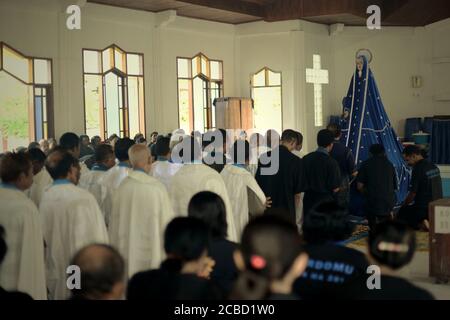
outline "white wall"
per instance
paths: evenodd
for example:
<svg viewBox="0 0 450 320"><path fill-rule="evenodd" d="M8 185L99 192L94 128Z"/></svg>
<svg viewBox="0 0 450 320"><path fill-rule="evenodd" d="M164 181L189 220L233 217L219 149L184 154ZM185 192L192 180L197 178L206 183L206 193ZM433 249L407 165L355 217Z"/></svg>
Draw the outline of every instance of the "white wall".
<svg viewBox="0 0 450 320"><path fill-rule="evenodd" d="M224 60L224 87L226 96L250 96L250 75L265 66L282 73L283 89L283 127L300 130L305 136L305 152L315 148L315 134L319 128L314 128L313 85L305 83L305 69L312 67L312 54L321 54L322 67L330 71L330 85L323 85L324 124L330 115L340 113L342 97L346 94L354 66L355 52L361 48L368 48L375 54L372 66L387 112L401 137L405 118L429 116L437 114L450 114L450 19L422 28L384 28L380 31L372 31L359 27L345 27L342 33L330 36L327 26L297 20L273 23L255 22L236 26L178 17L170 12L154 13L124 9L87 3L82 9L82 31L70 31L65 28L66 16L65 9L70 1L62 0L0 0L0 39L25 54L53 58L55 122L57 136L70 129L81 134L84 126L81 49L86 48L101 49L113 43L128 51L144 53L147 133L155 130L168 132L178 126L178 112L176 71L176 56L189 57L201 52L213 59ZM411 78L414 74L423 77L423 88L411 89Z"/></svg>

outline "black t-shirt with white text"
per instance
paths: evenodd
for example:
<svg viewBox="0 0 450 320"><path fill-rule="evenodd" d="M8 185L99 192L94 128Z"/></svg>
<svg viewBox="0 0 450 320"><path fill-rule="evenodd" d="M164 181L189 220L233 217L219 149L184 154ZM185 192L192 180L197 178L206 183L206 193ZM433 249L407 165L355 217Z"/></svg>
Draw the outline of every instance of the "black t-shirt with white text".
<svg viewBox="0 0 450 320"><path fill-rule="evenodd" d="M306 245L305 250L308 254L309 258L307 268L300 278L297 279L293 286L295 293L299 295L302 299L310 300L312 299L333 298L336 290L345 284L365 274L369 265L365 255L360 251L337 244L325 244L321 245Z"/></svg>
<svg viewBox="0 0 450 320"><path fill-rule="evenodd" d="M435 200L441 199L443 197L442 186L442 182L439 169L436 166L425 159L423 159L415 164L413 168L412 176L409 188L409 191L416 193L414 201L414 205L420 207L428 207L429 203Z"/></svg>

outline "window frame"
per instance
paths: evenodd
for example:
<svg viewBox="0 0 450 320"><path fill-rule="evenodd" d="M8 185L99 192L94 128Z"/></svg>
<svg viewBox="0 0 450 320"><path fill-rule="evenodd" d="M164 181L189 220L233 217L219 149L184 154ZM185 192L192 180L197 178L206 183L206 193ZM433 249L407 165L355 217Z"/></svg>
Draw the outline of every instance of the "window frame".
<svg viewBox="0 0 450 320"><path fill-rule="evenodd" d="M206 110L207 117L206 122L204 120L204 132L214 128L215 121L212 119L213 115L212 108L214 107L211 98L212 83L216 83L219 88L214 90L219 90L219 98L224 96L224 66L223 60L215 59L211 59L200 51L199 53L191 57L179 56L176 57L176 67L177 89L177 109L178 127L181 128L180 117L180 97L179 93L180 91L179 80L185 80L189 81L189 87L191 94L190 108L189 113L190 117L189 122L190 131L195 131L194 99L193 90L194 92L193 82L196 77L206 82L207 91L206 99L208 103ZM190 71L190 77L180 77L178 65L179 60L190 60L190 67L188 67ZM211 78L211 62L216 62L220 63L220 71L221 79L215 79ZM197 61L197 70L201 70L194 75L192 74L192 63L196 58L200 58ZM201 62L202 64L202 58L205 58L207 62L207 74L202 73Z"/></svg>
<svg viewBox="0 0 450 320"><path fill-rule="evenodd" d="M107 74L112 73L124 80L124 84L122 84L122 95L124 98L124 104L121 109L124 114L122 115L124 123L120 124L123 128L123 133L123 137L130 137L129 108L129 77L142 78L142 107L139 113L139 125L141 133L146 134L147 125L146 116L146 104L145 99L146 95L145 88L145 61L144 53L135 52L123 50L123 49L114 43L102 49L82 48L81 52L82 58L82 77L83 99L83 122L84 132L87 133L86 118L86 99L85 76L88 75L101 76L101 104L102 114L99 120L99 125L100 137L104 140L108 139L107 124L107 120L105 114L106 110L105 97L105 78ZM85 51L95 51L100 55L99 68L101 72L97 73L93 72L85 72L85 62L84 55ZM141 58L142 66L142 75L132 74L128 73L127 56L128 55L136 55ZM112 56L113 60L112 67L104 71L103 68L103 52L112 48ZM126 73L116 67L114 60L115 60L115 50L119 51L125 56L123 62L127 72ZM138 100L140 100L140 91L138 95ZM122 136L122 132L118 132L119 136ZM140 116L142 112L142 117Z"/></svg>
<svg viewBox="0 0 450 320"><path fill-rule="evenodd" d="M55 136L54 121L54 97L53 93L54 87L53 59L44 57L27 55L11 46L5 42L0 41L0 70L26 86L31 86L33 94L32 94L32 113L33 117L32 121L29 121L28 130L30 138L30 142L38 142L37 136L36 119L36 104L35 102L37 97L45 97L41 95L36 95L36 89L46 89L46 115L47 121L43 120L41 125L42 127L42 139L47 139ZM4 52L3 54L4 47L28 60L28 68L30 82L25 81L11 72L4 68ZM46 60L50 65L50 83L46 84L38 83L35 82L35 60ZM44 126L45 121L47 123L47 130L44 130L45 126ZM31 110L28 110L30 114L31 116ZM31 108L28 104L28 109Z"/></svg>
<svg viewBox="0 0 450 320"><path fill-rule="evenodd" d="M280 95L281 115L280 113L281 121L281 131L285 130L284 129L283 116L283 78L282 71L277 71L270 68L266 66L263 67L256 72L251 74L250 77L250 96L252 99L254 104L254 98L253 89L264 88L273 88L280 87ZM265 72L265 85L263 86L257 86L253 85L253 77L263 71ZM269 82L269 71L280 75L280 85L270 85ZM279 131L280 137L282 132L280 132ZM254 122L254 128L256 128ZM273 129L271 128L265 128L268 129Z"/></svg>

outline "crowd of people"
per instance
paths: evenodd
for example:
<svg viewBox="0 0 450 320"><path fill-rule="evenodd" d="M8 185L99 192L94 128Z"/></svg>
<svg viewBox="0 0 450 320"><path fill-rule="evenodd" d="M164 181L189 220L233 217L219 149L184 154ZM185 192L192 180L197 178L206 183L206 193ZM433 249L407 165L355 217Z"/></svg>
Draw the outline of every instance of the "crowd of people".
<svg viewBox="0 0 450 320"><path fill-rule="evenodd" d="M413 169L408 197L397 211L395 207L396 175L382 145L375 144L370 147L370 158L356 168L351 150L341 143L339 126L331 125L317 134L317 149L301 158L298 154L302 148L303 137L300 132L288 129L279 136L277 132L231 135L222 128L202 135L198 132L186 134L180 129L164 136L153 131L148 142L142 133L132 139L113 135L104 141L99 137L79 136L70 132L63 134L57 143L52 138L0 156L0 299L141 299L164 300L259 299L308 300L328 298L341 299L433 299L432 295L398 276L396 272L411 261L415 252L415 229L428 229L427 210L429 203L442 197L442 185L438 168L427 160L422 150L415 145L404 148L404 158ZM348 215L349 190L353 183L364 197L364 209L370 230L366 253L345 246L345 241L352 236L355 226ZM368 267L376 264L380 270L381 291L367 288ZM69 284L70 270L74 270L74 286Z"/></svg>

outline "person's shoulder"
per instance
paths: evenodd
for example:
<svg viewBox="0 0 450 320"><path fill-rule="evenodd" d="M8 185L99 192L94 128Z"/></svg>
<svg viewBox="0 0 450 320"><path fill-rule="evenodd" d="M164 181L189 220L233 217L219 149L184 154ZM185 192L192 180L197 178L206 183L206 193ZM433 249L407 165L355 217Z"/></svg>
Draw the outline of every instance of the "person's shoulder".
<svg viewBox="0 0 450 320"><path fill-rule="evenodd" d="M33 301L33 298L29 295L25 293L16 291L7 291L0 287L0 300L3 301Z"/></svg>
<svg viewBox="0 0 450 320"><path fill-rule="evenodd" d="M211 242L211 247L215 249L220 251L225 250L230 250L234 251L238 246L235 242L230 241L227 239L216 239L212 241Z"/></svg>
<svg viewBox="0 0 450 320"><path fill-rule="evenodd" d="M383 275L381 278L381 285L385 284L385 288L394 291L399 291L399 299L418 300L434 300L433 295L426 290L417 286L404 278L392 276Z"/></svg>
<svg viewBox="0 0 450 320"><path fill-rule="evenodd" d="M160 269L152 269L150 270L142 271L135 274L131 277L130 282L131 283L139 283L154 280L152 279L158 278L165 274L166 273L164 270Z"/></svg>

